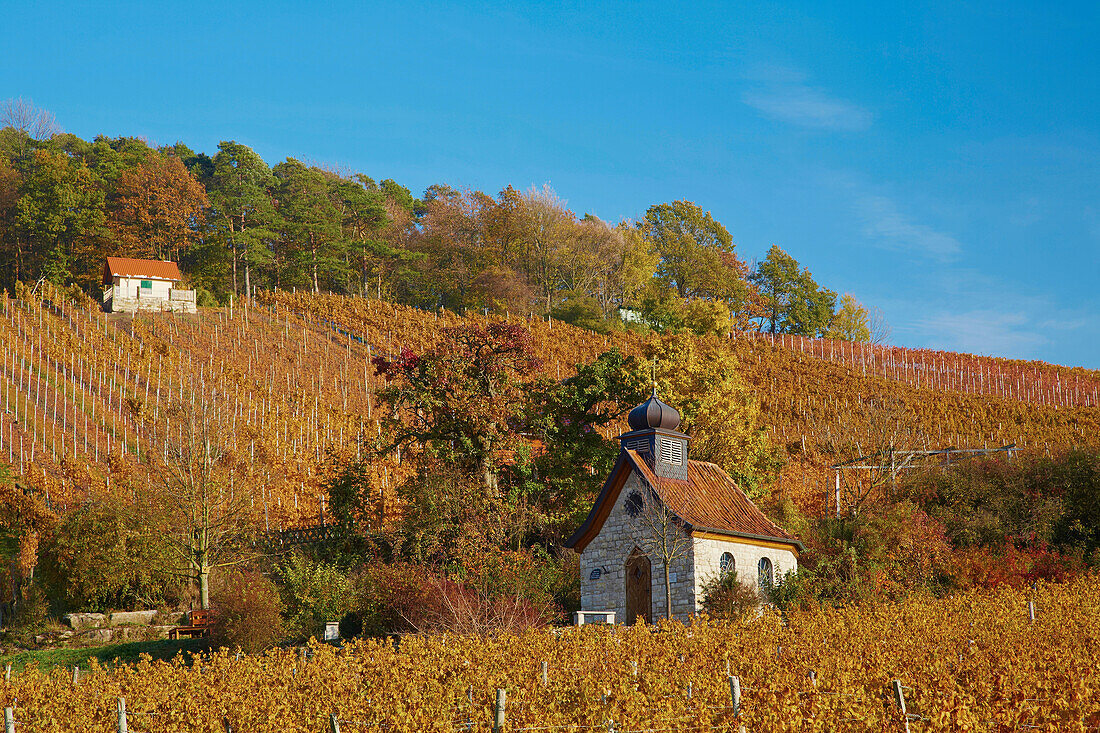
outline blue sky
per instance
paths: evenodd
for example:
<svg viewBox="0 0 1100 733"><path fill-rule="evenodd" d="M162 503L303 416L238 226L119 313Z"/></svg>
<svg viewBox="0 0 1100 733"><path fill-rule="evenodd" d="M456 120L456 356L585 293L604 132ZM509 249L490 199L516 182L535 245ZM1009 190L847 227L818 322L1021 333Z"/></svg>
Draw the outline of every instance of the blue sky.
<svg viewBox="0 0 1100 733"><path fill-rule="evenodd" d="M574 210L611 220L640 217L650 204L683 198L697 202L728 226L744 259L760 258L774 242L808 266L821 283L884 309L898 343L1100 368L1100 43L1100 6L1094 3L704 3L321 3L292 5L287 3L86 4L16 3L4 0L5 47L0 56L0 98L23 96L54 112L64 129L85 137L131 135L212 152L220 139L235 139L253 147L272 164L288 156L396 179L418 193L435 181L496 192L509 183L522 188L549 182Z"/></svg>

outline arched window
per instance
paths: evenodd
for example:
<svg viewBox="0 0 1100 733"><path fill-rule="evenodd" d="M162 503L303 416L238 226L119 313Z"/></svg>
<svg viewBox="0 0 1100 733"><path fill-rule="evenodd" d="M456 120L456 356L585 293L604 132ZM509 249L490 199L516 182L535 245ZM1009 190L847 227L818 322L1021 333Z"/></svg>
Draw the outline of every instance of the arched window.
<svg viewBox="0 0 1100 733"><path fill-rule="evenodd" d="M724 552L720 558L720 571L722 575L735 571L735 559L731 552Z"/></svg>
<svg viewBox="0 0 1100 733"><path fill-rule="evenodd" d="M762 557L758 564L758 585L761 590L771 590L774 581L772 564L770 559L766 557Z"/></svg>

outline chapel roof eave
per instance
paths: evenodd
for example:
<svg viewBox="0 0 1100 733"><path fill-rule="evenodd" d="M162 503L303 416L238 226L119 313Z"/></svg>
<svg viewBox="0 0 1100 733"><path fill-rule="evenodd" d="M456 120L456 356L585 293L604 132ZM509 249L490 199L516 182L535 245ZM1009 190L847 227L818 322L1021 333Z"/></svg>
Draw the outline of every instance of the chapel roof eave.
<svg viewBox="0 0 1100 733"><path fill-rule="evenodd" d="M624 466L634 470L625 451L620 451L618 458L587 517L580 527L568 538L563 542L563 546L582 552L587 545L598 533L609 513L616 497L630 471L623 472ZM614 492L615 496L608 501L609 495Z"/></svg>
<svg viewBox="0 0 1100 733"><path fill-rule="evenodd" d="M766 535L735 531L721 528L708 527L696 525L689 525L689 531L692 533L715 534L748 540L758 542L763 542L782 545L787 545L796 548L799 554L805 551L805 546L803 542L796 538L787 539Z"/></svg>

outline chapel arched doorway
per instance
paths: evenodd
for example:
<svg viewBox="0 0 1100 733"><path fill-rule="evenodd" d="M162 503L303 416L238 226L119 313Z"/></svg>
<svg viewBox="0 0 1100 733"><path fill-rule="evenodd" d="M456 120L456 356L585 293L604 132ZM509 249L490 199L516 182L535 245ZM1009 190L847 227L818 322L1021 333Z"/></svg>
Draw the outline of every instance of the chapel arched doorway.
<svg viewBox="0 0 1100 733"><path fill-rule="evenodd" d="M625 565L626 587L625 624L633 624L640 619L647 624L651 621L651 563L649 558L636 547L628 558Z"/></svg>

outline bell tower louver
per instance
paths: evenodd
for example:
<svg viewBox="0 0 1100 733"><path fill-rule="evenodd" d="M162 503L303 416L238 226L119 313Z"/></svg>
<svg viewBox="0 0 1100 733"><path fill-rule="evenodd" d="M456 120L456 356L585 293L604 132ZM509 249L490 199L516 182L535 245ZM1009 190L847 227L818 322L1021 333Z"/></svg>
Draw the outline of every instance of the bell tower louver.
<svg viewBox="0 0 1100 733"><path fill-rule="evenodd" d="M659 399L655 389L650 398L630 411L627 418L631 431L620 435L621 449L637 451L644 459L658 477L687 480L689 437L678 430L681 420L677 410Z"/></svg>

